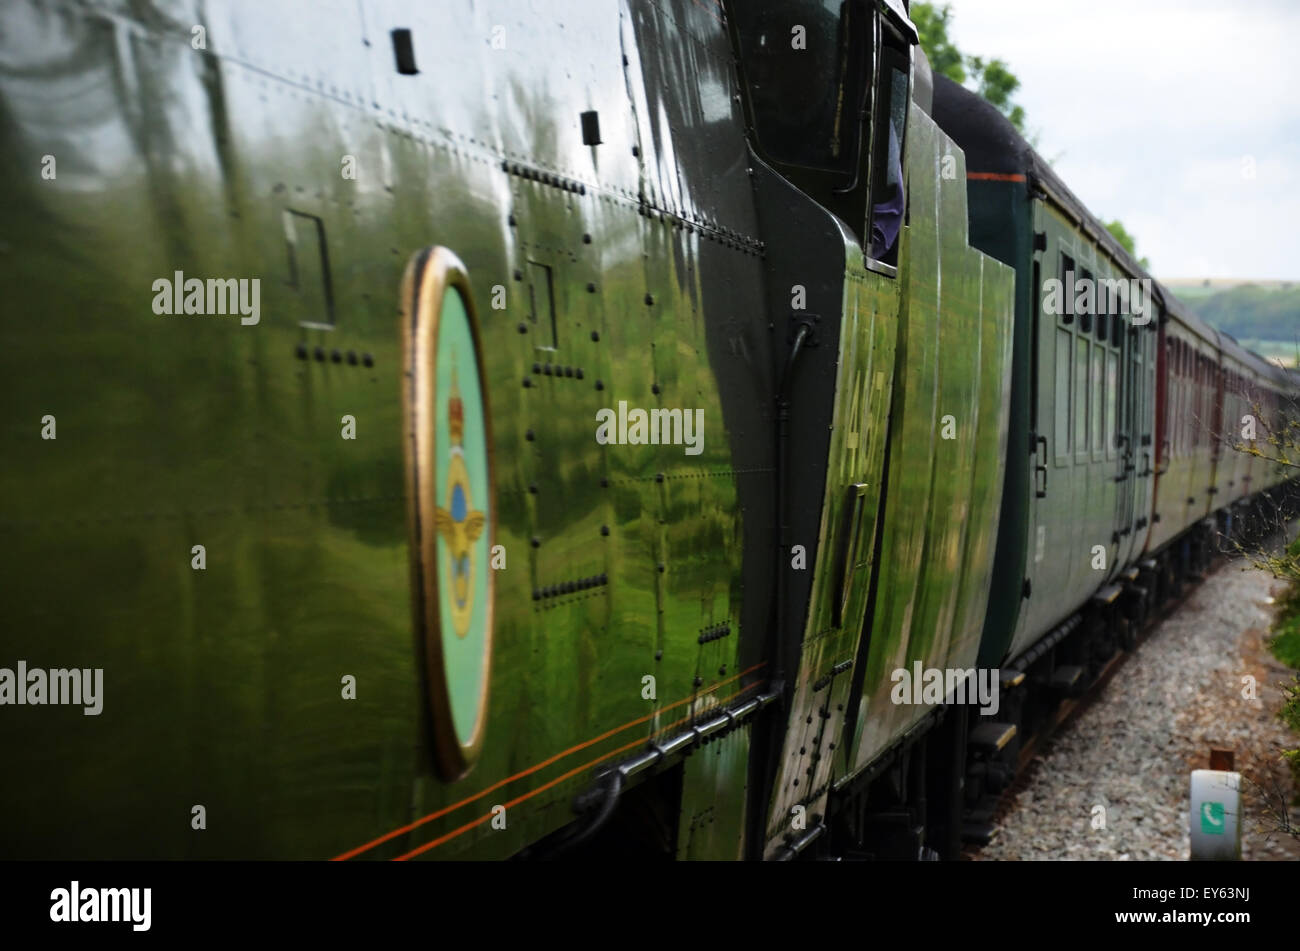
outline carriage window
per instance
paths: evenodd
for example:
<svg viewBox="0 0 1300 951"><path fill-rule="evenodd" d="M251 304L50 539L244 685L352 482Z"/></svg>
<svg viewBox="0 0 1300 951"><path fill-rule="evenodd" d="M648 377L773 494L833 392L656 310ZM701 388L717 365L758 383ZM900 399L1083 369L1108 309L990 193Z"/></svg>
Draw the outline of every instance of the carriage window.
<svg viewBox="0 0 1300 951"><path fill-rule="evenodd" d="M1061 308L1063 323L1068 324L1072 323L1074 319L1074 310L1072 302L1074 298L1074 273L1075 263L1073 258L1063 252L1060 256L1060 278L1062 285L1065 306Z"/></svg>
<svg viewBox="0 0 1300 951"><path fill-rule="evenodd" d="M1197 420L1194 435L1195 445L1203 444L1203 430L1205 398L1205 359L1198 353L1195 357L1195 400Z"/></svg>
<svg viewBox="0 0 1300 951"><path fill-rule="evenodd" d="M1178 353L1177 340L1171 336L1168 341L1169 352L1170 378L1168 386L1167 397L1169 404L1167 415L1171 445L1171 454L1176 456L1181 454L1181 436L1178 426L1178 421L1181 417L1180 385L1178 381Z"/></svg>
<svg viewBox="0 0 1300 951"><path fill-rule="evenodd" d="M1106 352L1106 393L1105 444L1109 454L1113 457L1118 447L1117 440L1118 435L1117 420L1120 400L1119 387L1118 356L1114 351Z"/></svg>
<svg viewBox="0 0 1300 951"><path fill-rule="evenodd" d="M1096 286L1096 331L1097 339L1103 343L1107 342L1109 335L1109 317L1111 310L1111 301L1110 288L1107 281L1101 279Z"/></svg>
<svg viewBox="0 0 1300 951"><path fill-rule="evenodd" d="M1070 374L1073 338L1072 333L1068 330L1058 328L1056 332L1054 414L1055 429L1054 434L1054 456L1058 465L1065 464L1070 448L1070 401L1071 397Z"/></svg>
<svg viewBox="0 0 1300 951"><path fill-rule="evenodd" d="M776 162L852 174L858 157L859 121L870 63L869 12L862 0L793 0L773 9L750 3L728 4L727 10L736 26L743 72L751 106L755 134L763 151Z"/></svg>
<svg viewBox="0 0 1300 951"><path fill-rule="evenodd" d="M1091 346L1092 389L1091 404L1092 447L1095 453L1104 448L1103 440L1104 372L1103 363L1106 353L1104 348L1100 345Z"/></svg>
<svg viewBox="0 0 1300 951"><path fill-rule="evenodd" d="M1088 450L1088 438L1089 432L1088 415L1089 375L1089 341L1080 335L1076 340L1074 376L1074 404L1072 408L1074 421L1074 442L1077 459L1083 459Z"/></svg>
<svg viewBox="0 0 1300 951"><path fill-rule="evenodd" d="M1093 313L1096 309L1095 288L1092 274L1085 269L1082 273L1083 288L1082 293L1084 306L1080 315L1080 331L1085 334L1090 334L1092 330ZM1077 302L1080 295L1076 295Z"/></svg>

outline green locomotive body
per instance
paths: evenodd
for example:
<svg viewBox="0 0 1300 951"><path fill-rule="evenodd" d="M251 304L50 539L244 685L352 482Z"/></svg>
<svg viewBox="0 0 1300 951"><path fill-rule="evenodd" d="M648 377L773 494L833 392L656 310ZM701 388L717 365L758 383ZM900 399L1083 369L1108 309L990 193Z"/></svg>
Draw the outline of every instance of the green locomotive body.
<svg viewBox="0 0 1300 951"><path fill-rule="evenodd" d="M385 5L324 4L307 31L289 5L182 7L53 3L7 9L2 96L11 240L2 259L12 298L4 333L12 414L5 574L13 596L8 652L32 665L104 670L104 712L76 718L35 705L7 710L3 728L17 783L5 786L4 816L63 816L60 834L33 820L9 829L9 854L54 856L507 857L583 823L572 804L613 766L641 756L622 795L649 814L671 799L673 853L736 858L783 848L792 804L823 813L827 792L909 724L880 699L885 668L903 653L936 664L973 648L997 465L974 441L998 436L1004 399L999 382L1010 273L966 248L961 176L936 177L940 159L961 157L911 99L911 28L899 9L807 4L816 60L849 50L842 83L864 108L837 108L833 168L795 154L797 136L765 116L759 54L733 68L733 46L790 26L697 5L640 3L530 16L457 4L399 14ZM891 128L911 200L888 265L863 254L868 199L885 175ZM889 413L898 397L891 479L932 514L885 509L888 637L862 637L874 580ZM445 633L453 574L464 569L469 612L491 608L489 646L468 649ZM435 531L451 429L478 535L449 513L444 540ZM478 356L449 385L434 350L455 319ZM778 448L777 394L798 327L808 343L784 381L792 431ZM256 283L257 313L236 312L231 276ZM461 291L431 263L444 247L464 270ZM203 311L212 279L231 295L226 317ZM760 727L761 755L750 755L755 714L790 693ZM663 442L637 432L637 411L664 425ZM722 721L718 740L691 756L705 723ZM54 439L30 438L46 415L57 421ZM958 437L940 442L936 427L950 411ZM812 742L808 714L830 710ZM602 410L619 425L595 439Z"/></svg>
<svg viewBox="0 0 1300 951"><path fill-rule="evenodd" d="M1036 239L1104 275L1134 272L1065 202L1031 194L1027 181L979 181L933 106L934 84L903 3L803 0L779 6L670 0L531 4L342 2L241 4L31 0L0 9L0 162L7 179L0 273L8 298L0 333L7 406L0 571L9 605L0 666L50 672L39 691L0 672L1 852L9 858L485 859L606 854L710 859L791 858L816 842L876 854L953 854L962 832L967 747L984 757L979 715L930 696L899 698L899 671L998 670L1150 549L1221 507L1214 498L1148 525L1156 476L1193 481L1152 445L1161 337L1031 321L1037 287L1022 270ZM1045 471L1024 465L1062 390L1035 367L1057 357L1080 365L1078 398L1100 409ZM102 674L95 712L67 702L72 671ZM1198 332L1201 344L1238 362L1242 403L1258 359ZM1232 473L1241 503L1276 474L1253 462ZM1108 559L1101 579L1083 554L1095 537ZM1274 410L1291 384L1275 377Z"/></svg>

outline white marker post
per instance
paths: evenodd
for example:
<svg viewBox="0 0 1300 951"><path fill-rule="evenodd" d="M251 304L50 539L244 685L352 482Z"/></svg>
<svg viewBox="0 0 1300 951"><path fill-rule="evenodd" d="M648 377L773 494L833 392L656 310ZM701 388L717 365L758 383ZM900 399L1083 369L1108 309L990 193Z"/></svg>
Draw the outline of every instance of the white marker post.
<svg viewBox="0 0 1300 951"><path fill-rule="evenodd" d="M1241 860L1241 818L1240 773L1220 770L1193 770L1191 777L1190 829L1190 859L1195 860Z"/></svg>

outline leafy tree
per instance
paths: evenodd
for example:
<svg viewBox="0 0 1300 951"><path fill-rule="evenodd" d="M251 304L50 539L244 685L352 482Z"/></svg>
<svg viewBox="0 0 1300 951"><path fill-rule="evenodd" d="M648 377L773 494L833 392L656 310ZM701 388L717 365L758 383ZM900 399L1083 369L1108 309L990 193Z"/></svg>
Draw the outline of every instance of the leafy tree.
<svg viewBox="0 0 1300 951"><path fill-rule="evenodd" d="M1293 676L1291 684L1284 686L1284 706L1279 712L1279 716L1283 721L1293 732L1300 733L1300 677ZM1291 768L1298 785L1300 785L1300 748L1283 750L1283 757ZM1300 831L1287 829L1299 837Z"/></svg>
<svg viewBox="0 0 1300 951"><path fill-rule="evenodd" d="M1106 223L1107 230L1144 269L1150 269L1149 259L1145 257L1138 258L1136 251L1136 241L1127 231L1121 222L1117 219Z"/></svg>
<svg viewBox="0 0 1300 951"><path fill-rule="evenodd" d="M1296 511L1294 500L1275 491L1269 495L1278 503L1262 522L1248 527L1245 542L1235 541L1230 545L1256 568L1270 572L1274 578L1288 582L1291 588L1282 601L1278 622L1269 646L1278 659L1294 667L1300 657L1300 538L1293 539L1287 545ZM1250 413L1256 421L1255 438L1247 441L1244 433L1239 441L1231 431L1225 433L1224 442L1235 450L1278 465L1294 477L1300 470L1300 406L1295 401L1286 401L1281 415L1270 419L1257 402ZM1290 685L1283 685L1284 703L1278 715L1293 732L1300 732L1300 677L1293 676ZM1284 797L1280 795L1265 796L1277 830L1300 838L1300 829L1292 825ZM1281 750L1283 760L1290 766L1295 782L1295 788L1300 789L1300 747Z"/></svg>
<svg viewBox="0 0 1300 951"><path fill-rule="evenodd" d="M1023 108L1011 102L1010 97L1020 86L1020 81L1009 69L1003 60L997 58L987 61L977 56L971 56L966 59L972 75L978 85L977 90L978 94L1005 114L1016 128L1023 134L1025 117Z"/></svg>
<svg viewBox="0 0 1300 951"><path fill-rule="evenodd" d="M982 57L963 54L947 34L952 14L950 3L938 5L918 2L911 5L910 15L918 30L921 45L929 60L932 70L964 85L971 81L976 92L1005 115L1022 135L1026 134L1024 109L1012 101L1011 96L1020 88L1020 81L1010 70L1005 61L998 58L987 60Z"/></svg>
<svg viewBox="0 0 1300 951"><path fill-rule="evenodd" d="M1029 138L1031 146L1037 147L1036 137L1025 131L1025 110L1011 99L1021 86L1020 80L1001 58L986 59L980 56L963 54L948 35L953 12L949 3L937 4L917 2L911 5L910 15L918 30L920 41L933 71L963 85L973 85L974 91L1005 115L1019 132ZM1134 240L1119 220L1107 223L1108 230L1145 269L1151 267L1147 257L1138 258Z"/></svg>
<svg viewBox="0 0 1300 951"><path fill-rule="evenodd" d="M963 67L964 57L948 36L948 26L951 16L951 7L947 4L937 8L928 3L913 3L909 14L918 30L921 45L929 60L933 72L943 75L957 83L965 84L967 77Z"/></svg>

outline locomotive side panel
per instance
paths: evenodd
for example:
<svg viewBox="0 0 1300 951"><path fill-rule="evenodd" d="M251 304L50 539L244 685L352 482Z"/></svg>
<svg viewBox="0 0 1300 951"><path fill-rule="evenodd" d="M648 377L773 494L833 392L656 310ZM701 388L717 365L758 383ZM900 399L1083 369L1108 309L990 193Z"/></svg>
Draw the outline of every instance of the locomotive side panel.
<svg viewBox="0 0 1300 951"><path fill-rule="evenodd" d="M956 668L983 666L981 651L985 630L985 619L994 594L990 586L996 571L997 544L1001 531L1003 489L1008 470L1005 464L1012 423L1011 398L1013 340L1015 317L1015 283L1005 269L995 268L992 258L985 258L981 283L980 327L979 410L968 531L962 562L962 576L947 667Z"/></svg>
<svg viewBox="0 0 1300 951"><path fill-rule="evenodd" d="M993 538L1003 467L992 474L976 466L974 456L1004 444L1007 408L1004 375L1012 318L1013 275L1009 269L970 248L966 239L965 157L924 112L914 109L908 119L910 214L904 233L905 279L890 436L888 484L875 603L864 644L867 659L855 688L854 731L845 766L846 778L862 770L883 749L926 714L932 704L896 700L899 669L912 675L917 661L924 669L973 664L988 590L964 603L959 600L964 576L983 577L991 568ZM973 631L963 626L968 618L978 616ZM986 364L994 375L982 377Z"/></svg>
<svg viewBox="0 0 1300 951"><path fill-rule="evenodd" d="M736 667L745 600L746 502L770 511L769 413L750 394L771 391L772 363L761 281L761 254L722 25L685 4L655 18L603 8L541 16L460 4L412 12L379 4L322 6L312 44L289 43L301 14L287 5L205 9L206 49L192 46L191 22L127 4L65 13L27 7L6 11L4 162L14 163L13 224L34 236L3 259L6 281L49 320L3 326L17 419L57 414L60 441L16 437L9 498L27 498L27 512L7 511L6 578L28 594L10 647L34 664L104 667L109 689L103 717L5 719L6 739L38 782L4 789L5 814L75 816L53 840L35 823L10 838L13 854L155 856L504 856L566 823L593 769L727 696L756 688ZM425 645L413 639L398 291L408 260L433 244L452 248L468 271L491 434L447 422L468 455L490 452L497 462L493 529L504 560L473 569L496 572L496 617L480 759L456 782L434 771L430 746L447 724L429 716ZM153 284L180 271L188 278L258 278L261 292L257 323L234 316L158 315ZM598 441L596 412L619 404L700 415L699 441ZM172 816L198 802L225 822L222 836L199 836ZM623 57L632 20L659 30L634 35L658 70ZM27 174L51 151L61 173L51 182ZM64 561L72 531L99 556ZM54 769L45 760L56 751L85 770ZM639 126L633 98L655 114L653 126ZM467 513L488 511L487 497L471 493ZM745 395L724 405L719 378ZM410 30L410 50L401 51L390 30ZM90 814L76 805L90 790L100 806ZM745 778L725 770L739 804ZM748 617L763 619L761 589Z"/></svg>
<svg viewBox="0 0 1300 951"><path fill-rule="evenodd" d="M405 144L389 143L359 111L307 94L299 86L193 50L189 23L158 14L141 23L123 10L61 12L17 6L6 10L4 161L13 163L12 226L31 236L3 260L5 285L20 289L14 310L45 313L40 323L4 321L4 358L16 420L51 412L62 424L58 439L44 444L14 433L9 497L24 503L7 511L4 575L20 592L8 647L31 664L104 668L104 713L65 721L36 708L4 721L5 743L30 783L4 785L3 813L35 820L5 833L14 856L321 856L331 829L348 836L407 817L420 718L411 641L395 311L404 258L389 254L384 230L350 207L352 185L339 175L343 155L364 154L365 205L409 228L416 214L391 207L378 168L415 159ZM227 297L224 315L185 311L185 281L243 278L247 316ZM196 803L226 822L221 836L196 835L185 820ZM490 184L472 172L457 207L480 215ZM62 172L49 182L26 173L49 152ZM465 243L489 257L501 244L479 231ZM337 63L366 77L359 44ZM356 701L341 699L343 676L356 677ZM232 42L218 9L209 32ZM83 558L66 559L71 538L81 538ZM337 11L342 28L356 29L355 12ZM357 439L344 440L345 415L355 419ZM57 835L40 816L65 815ZM45 760L55 755L82 768L56 768Z"/></svg>
<svg viewBox="0 0 1300 951"><path fill-rule="evenodd" d="M840 351L835 367L805 367L803 372L829 374L835 385L824 488L815 494L821 504L815 546L806 545L798 531L792 537L812 564L810 593L793 607L803 609L796 669L787 669L793 678L790 706L764 829L767 855L782 849L792 828L792 810L800 805L808 819L823 814L852 679L848 673L858 652L874 563L872 543L882 488L881 474L891 397L898 300L896 282L862 268L861 248L853 236L834 223L814 244L805 230L797 254L780 239L772 239L773 259L784 262L773 283L784 288L792 273L817 274L838 257L843 262L842 297L838 310L822 311L838 323L838 338L823 335L821 347L833 341ZM796 577L809 574L803 555L792 549L776 567ZM806 427L816 419L815 402L796 403ZM806 494L810 481L791 473L790 484L795 494Z"/></svg>

